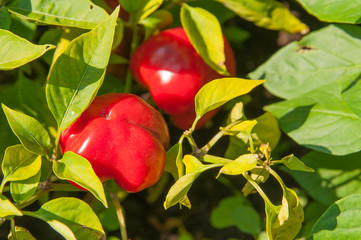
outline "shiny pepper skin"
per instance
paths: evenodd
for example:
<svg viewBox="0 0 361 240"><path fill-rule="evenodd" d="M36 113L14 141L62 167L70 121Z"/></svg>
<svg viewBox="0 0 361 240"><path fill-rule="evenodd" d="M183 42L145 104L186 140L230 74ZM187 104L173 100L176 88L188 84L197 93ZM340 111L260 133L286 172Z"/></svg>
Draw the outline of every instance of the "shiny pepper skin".
<svg viewBox="0 0 361 240"><path fill-rule="evenodd" d="M132 57L130 63L130 68L133 75L137 82L149 89L152 96L157 106L165 112L170 115L173 122L178 128L185 129L190 128L195 116L194 97L201 87L208 82L214 79L223 77L206 64L191 44L183 28L173 28L160 33L147 40L137 48ZM225 45L226 66L231 76L235 76L236 68L233 52L225 38ZM197 125L198 128L205 124L217 111L213 111L204 117Z"/></svg>
<svg viewBox="0 0 361 240"><path fill-rule="evenodd" d="M165 163L166 152L169 142L169 135L167 126L161 114L140 98L132 94L112 93L96 97L91 104L74 123L62 132L60 139L60 147L63 153L69 151L75 152L88 160L91 164L95 172L102 182L112 178L124 190L130 192L137 192L151 186L157 182L162 174Z"/></svg>

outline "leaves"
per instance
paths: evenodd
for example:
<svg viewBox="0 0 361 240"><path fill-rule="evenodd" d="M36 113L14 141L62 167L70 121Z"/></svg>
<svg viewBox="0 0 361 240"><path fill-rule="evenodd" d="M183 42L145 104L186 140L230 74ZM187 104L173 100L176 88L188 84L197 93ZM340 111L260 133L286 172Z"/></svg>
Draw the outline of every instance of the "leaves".
<svg viewBox="0 0 361 240"><path fill-rule="evenodd" d="M222 166L222 164L212 164L204 165L196 158L190 155L185 155L183 161L186 167L186 175L185 175L178 179L176 183L171 187L166 197L164 204L165 210L172 206L185 199L188 192L196 178L203 172L209 169L216 167Z"/></svg>
<svg viewBox="0 0 361 240"><path fill-rule="evenodd" d="M160 7L160 6L163 2L163 0L134 0L130 1L126 0L119 0L119 1L121 5L127 12L132 13L132 17L134 18L134 21L142 20L144 19Z"/></svg>
<svg viewBox="0 0 361 240"><path fill-rule="evenodd" d="M214 80L204 85L198 92L195 98L196 112L198 118L202 117L204 114L221 106L227 102L239 96L249 93L252 89L266 81L262 80L249 80L238 78L223 78Z"/></svg>
<svg viewBox="0 0 361 240"><path fill-rule="evenodd" d="M328 208L321 218L315 224L310 235L307 239L310 240L316 240L327 239L331 240L342 239L358 239L361 233L360 225L359 224L361 220L361 204L360 206L361 198L361 194L353 194L336 202Z"/></svg>
<svg viewBox="0 0 361 240"><path fill-rule="evenodd" d="M308 172L314 172L314 169L311 168L306 166L305 164L292 154L283 158L282 158L281 162L290 169L292 170Z"/></svg>
<svg viewBox="0 0 361 240"><path fill-rule="evenodd" d="M10 233L8 239L11 240L36 240L28 230L22 227L15 226L15 233L16 237L12 236L12 233Z"/></svg>
<svg viewBox="0 0 361 240"><path fill-rule="evenodd" d="M50 138L48 133L41 124L35 119L23 113L13 110L2 104L2 107L10 126L15 134L19 139L23 146L29 151L39 155L43 155L46 154L46 149L50 144Z"/></svg>
<svg viewBox="0 0 361 240"><path fill-rule="evenodd" d="M0 193L7 181L18 181L27 179L34 176L40 171L41 165L41 157L35 154L29 152L21 145L17 145L6 148L5 155L2 164L2 170L4 177L1 184Z"/></svg>
<svg viewBox="0 0 361 240"><path fill-rule="evenodd" d="M14 201L18 203L27 200L34 195L34 194L38 189L38 187L41 175L41 170L39 169L38 173L35 175L27 179L18 181L12 181L10 184L10 189L11 195Z"/></svg>
<svg viewBox="0 0 361 240"><path fill-rule="evenodd" d="M241 17L247 20L252 22L258 26L273 30L278 30L287 32L292 34L295 33L300 33L305 34L309 32L308 27L299 20L281 3L277 1L273 0L255 0L251 1L245 0L216 0L234 12Z"/></svg>
<svg viewBox="0 0 361 240"><path fill-rule="evenodd" d="M182 25L186 33L192 44L196 50L200 55L206 63L219 73L223 75L229 75L226 68L225 63L224 43L221 28L219 23L216 17L207 11L201 8L195 8L191 7L186 4L183 4L181 10L181 19Z"/></svg>
<svg viewBox="0 0 361 240"><path fill-rule="evenodd" d="M243 173L254 169L257 165L257 161L256 157L252 154L246 154L239 157L233 161L224 165L220 170L218 176L221 174L232 175L239 175Z"/></svg>
<svg viewBox="0 0 361 240"><path fill-rule="evenodd" d="M7 6L11 12L25 18L39 22L52 25L57 25L74 27L90 29L94 27L99 23L108 17L108 15L105 10L95 5L90 0L76 0L78 1L60 0L14 0Z"/></svg>
<svg viewBox="0 0 361 240"><path fill-rule="evenodd" d="M312 151L300 159L308 166L314 169L315 173L292 171L286 170L306 192L315 200L328 206L340 198L345 197L353 193L361 192L361 164L359 160L361 156L360 152L344 156L334 156L314 151Z"/></svg>
<svg viewBox="0 0 361 240"><path fill-rule="evenodd" d="M217 207L212 210L210 218L212 225L216 228L225 228L235 226L241 231L250 234L256 234L260 233L261 229L261 222L259 214L256 211L248 202L243 196L239 195L240 196L234 196L222 199Z"/></svg>
<svg viewBox="0 0 361 240"><path fill-rule="evenodd" d="M38 218L46 222L66 239L86 239L93 240L105 238L105 234L100 222L97 216L90 207L84 202L76 198L62 197L50 201L46 203L37 211L33 213L31 212L24 212L24 214L34 217Z"/></svg>
<svg viewBox="0 0 361 240"><path fill-rule="evenodd" d="M66 180L72 181L84 188L88 190L98 199L102 202L105 207L108 207L102 183L101 182L95 173L91 165L88 160L72 152L66 152L63 157L63 158L58 160L53 163L53 170L57 177L61 179Z"/></svg>
<svg viewBox="0 0 361 240"><path fill-rule="evenodd" d="M170 173L176 181L178 178L178 174L177 161L178 157L182 158L181 148L179 143L177 143L171 148L167 151L166 156L166 161L165 165L164 170Z"/></svg>
<svg viewBox="0 0 361 240"><path fill-rule="evenodd" d="M336 155L344 155L361 150L361 139L357 136L361 135L361 112L359 107L361 84L358 79L361 72L360 64L361 28L357 26L331 25L305 37L300 42L287 45L254 72L249 75L253 78L268 78L265 87L274 94L288 100L265 107L278 118L281 129L298 143L315 150Z"/></svg>
<svg viewBox="0 0 361 240"><path fill-rule="evenodd" d="M11 16L7 9L4 7L0 7L0 29L3 29L8 30L10 28L11 20Z"/></svg>
<svg viewBox="0 0 361 240"><path fill-rule="evenodd" d="M40 57L47 51L56 47L49 44L41 45L36 45L16 35L11 32L6 30L0 29L0 45L2 46L0 49L0 70L10 70L19 67Z"/></svg>
<svg viewBox="0 0 361 240"><path fill-rule="evenodd" d="M84 34L70 42L60 56L56 60L50 72L46 88L46 94L49 107L59 125L58 134L72 123L85 109L91 102L95 96L104 78L105 71L110 55L113 39L115 26L119 8L117 8L113 14L99 25L89 32Z"/></svg>
<svg viewBox="0 0 361 240"><path fill-rule="evenodd" d="M17 209L6 197L1 194L0 195L0 218L6 217L8 216L12 216L16 215L17 216L21 216L23 215L22 212Z"/></svg>
<svg viewBox="0 0 361 240"><path fill-rule="evenodd" d="M298 0L307 11L318 18L319 20L329 22L352 23L357 24L361 23L361 14L359 10L361 6L361 1L357 0L350 0L336 1L326 2L322 0ZM342 11L339 10L342 9Z"/></svg>

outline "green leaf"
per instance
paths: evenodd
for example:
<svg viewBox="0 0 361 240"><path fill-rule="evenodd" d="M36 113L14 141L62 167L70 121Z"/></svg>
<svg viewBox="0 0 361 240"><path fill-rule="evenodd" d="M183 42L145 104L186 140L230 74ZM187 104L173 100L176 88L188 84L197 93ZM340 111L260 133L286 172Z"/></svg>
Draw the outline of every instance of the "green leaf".
<svg viewBox="0 0 361 240"><path fill-rule="evenodd" d="M267 78L265 86L270 92L278 96L289 100L268 106L266 110L270 111L278 118L281 129L298 143L315 150L336 155L344 155L361 150L361 112L359 104L361 87L359 79L361 72L361 30L360 26L338 25L331 25L305 37L299 42L291 43L282 49L254 72L249 75L253 78Z"/></svg>
<svg viewBox="0 0 361 240"><path fill-rule="evenodd" d="M21 71L19 71L19 75L14 85L7 88L0 92L0 102L4 103L10 108L19 110L26 114L35 118L45 125L49 133L51 133L54 138L56 133L56 122L47 106L45 94L43 87L33 81L27 79ZM13 133L1 108L0 109L0 158L2 160L5 149L9 146L19 143L18 139Z"/></svg>
<svg viewBox="0 0 361 240"><path fill-rule="evenodd" d="M39 169L39 172L35 175L34 176L24 180L18 181L12 181L10 184L10 189L11 195L14 201L18 203L27 200L34 195L38 188L39 183L41 175L41 171Z"/></svg>
<svg viewBox="0 0 361 240"><path fill-rule="evenodd" d="M51 69L46 88L46 94L49 107L59 125L58 134L72 123L86 108L91 102L95 96L104 78L106 66L107 66L113 41L116 20L118 16L119 8L117 8L112 15L88 33L84 34L70 42L60 56L56 60Z"/></svg>
<svg viewBox="0 0 361 240"><path fill-rule="evenodd" d="M64 31L66 31L69 29L52 28L50 29L49 29L42 34L38 42L38 44L50 44L57 45L59 42ZM49 51L43 55L44 60L50 65L52 64L54 53L56 51Z"/></svg>
<svg viewBox="0 0 361 240"><path fill-rule="evenodd" d="M24 212L24 214L34 217L38 218L46 222L66 239L87 239L91 240L100 239L105 239L105 234L100 222L97 216L93 211L89 205L82 201L76 198L62 197L50 201L44 204L38 211L34 212Z"/></svg>
<svg viewBox="0 0 361 240"><path fill-rule="evenodd" d="M29 151L36 154L41 155L47 154L46 149L50 144L50 138L48 132L44 128L41 123L39 123L36 119L29 116L23 113L13 110L2 104L2 107L10 126L15 134L19 139L23 146Z"/></svg>
<svg viewBox="0 0 361 240"><path fill-rule="evenodd" d="M66 180L72 181L84 188L88 190L98 199L102 202L105 207L108 207L102 183L101 182L95 173L91 165L88 160L72 152L66 152L63 157L63 158L58 160L53 163L53 170L57 177L61 179Z"/></svg>
<svg viewBox="0 0 361 240"><path fill-rule="evenodd" d="M361 7L361 0L352 0L334 1L330 1L326 2L322 0L298 0L307 11L311 14L317 17L319 20L327 22L351 23L357 24L361 23L361 14L359 10ZM339 10L342 9L342 11Z"/></svg>
<svg viewBox="0 0 361 240"><path fill-rule="evenodd" d="M137 21L145 19L148 16L159 8L163 2L163 0L134 0L130 1L126 0L119 0L119 1L121 5L127 12L131 13L131 15L134 19L134 21Z"/></svg>
<svg viewBox="0 0 361 240"><path fill-rule="evenodd" d="M252 131L255 126L256 126L257 122L256 120L245 120L240 123L235 125L236 126L231 127L230 131L233 132L238 133L243 132L249 135Z"/></svg>
<svg viewBox="0 0 361 240"><path fill-rule="evenodd" d="M13 237L11 231L9 235L8 240L36 240L28 230L22 227L16 226L15 227L15 233L16 237Z"/></svg>
<svg viewBox="0 0 361 240"><path fill-rule="evenodd" d="M22 212L17 209L6 197L1 194L0 195L0 216L1 218L9 216L14 216L14 215L18 216L22 216L23 215Z"/></svg>
<svg viewBox="0 0 361 240"><path fill-rule="evenodd" d="M241 17L247 20L252 22L256 25L267 29L284 31L292 34L295 33L300 33L305 34L309 32L308 26L304 24L298 19L281 3L277 1L273 0L251 0L253 1L245 0L216 0L234 12Z"/></svg>
<svg viewBox="0 0 361 240"><path fill-rule="evenodd" d="M216 17L209 12L201 8L193 8L186 4L183 4L181 10L181 19L182 25L186 33L192 44L196 50L207 64L219 73L223 75L229 75L226 68L225 61L224 46L224 42L220 25Z"/></svg>
<svg viewBox="0 0 361 240"><path fill-rule="evenodd" d="M313 151L304 156L301 160L308 166L315 169L315 173L292 171L286 170L307 193L315 200L328 206L340 198L345 197L353 193L361 193L361 164L360 160L361 156L360 152L344 156L334 156Z"/></svg>
<svg viewBox="0 0 361 240"><path fill-rule="evenodd" d="M255 168L250 171L250 176L257 184L264 183L268 180L269 176L270 175L268 171L263 168ZM247 182L242 189L242 192L245 197L252 193L254 189L253 185L248 182Z"/></svg>
<svg viewBox="0 0 361 240"><path fill-rule="evenodd" d="M221 106L227 102L239 96L249 93L252 89L261 84L265 82L265 80L249 80L238 78L223 78L214 80L204 85L198 92L195 98L196 112L198 118L202 117L204 114Z"/></svg>
<svg viewBox="0 0 361 240"><path fill-rule="evenodd" d="M10 70L16 68L25 64L32 61L41 56L47 51L56 47L48 44L44 45L35 45L20 37L7 30L0 29L0 45L2 46L0 49L0 70Z"/></svg>
<svg viewBox="0 0 361 240"><path fill-rule="evenodd" d="M347 239L358 239L361 234L360 224L361 218L361 194L353 194L342 199L338 201L331 205L317 222L314 226L310 235L307 239L310 240L321 240L326 239L330 240Z"/></svg>
<svg viewBox="0 0 361 240"><path fill-rule="evenodd" d="M75 1L65 0L14 0L7 6L11 12L25 18L46 24L55 25L66 26L90 29L94 27L99 23L108 17L108 15L105 10L95 5L89 0L79 0Z"/></svg>
<svg viewBox="0 0 361 240"><path fill-rule="evenodd" d="M11 16L7 9L8 8L2 7L0 7L0 29L3 29L8 30L10 28L11 20Z"/></svg>
<svg viewBox="0 0 361 240"><path fill-rule="evenodd" d="M233 161L224 165L220 170L218 175L217 178L220 174L233 175L239 175L246 172L254 169L257 165L257 161L256 157L252 154L246 154L239 157Z"/></svg>
<svg viewBox="0 0 361 240"><path fill-rule="evenodd" d="M292 170L308 172L315 172L315 170L311 168L306 166L305 164L292 154L290 155L285 157L281 159L282 163L287 167Z"/></svg>
<svg viewBox="0 0 361 240"><path fill-rule="evenodd" d="M248 202L243 196L239 195L240 196L234 196L222 199L217 207L212 210L210 218L211 223L213 227L220 229L235 226L241 231L245 233L252 234L259 234L261 231L261 220L259 215L257 212Z"/></svg>
<svg viewBox="0 0 361 240"><path fill-rule="evenodd" d="M169 172L173 177L176 181L178 178L178 170L176 162L179 155L180 148L180 144L178 143L168 150L166 154L166 161L165 165L164 170L165 171Z"/></svg>
<svg viewBox="0 0 361 240"><path fill-rule="evenodd" d="M37 26L34 22L21 18L21 17L14 14L11 14L11 22L9 30L10 31L14 34L20 37L29 40L27 41L32 41L34 38L37 30Z"/></svg>
<svg viewBox="0 0 361 240"><path fill-rule="evenodd" d="M203 172L209 169L222 166L222 164L212 164L204 165L196 158L190 155L185 155L183 161L186 167L186 175L185 175L178 179L176 183L171 187L166 197L164 204L165 210L172 206L182 201L187 198L187 194L196 178Z"/></svg>
<svg viewBox="0 0 361 240"><path fill-rule="evenodd" d="M262 115L256 118L257 123L258 124L254 127L252 132L256 134L260 141L264 143L269 143L271 149L274 149L277 145L279 141L281 136L281 132L279 128L277 120L273 114L269 112L267 112Z"/></svg>
<svg viewBox="0 0 361 240"><path fill-rule="evenodd" d="M18 181L27 179L34 176L40 171L41 165L41 156L29 152L21 145L16 145L6 148L5 155L2 164L2 170L4 177L1 184L1 188L0 193L7 181Z"/></svg>

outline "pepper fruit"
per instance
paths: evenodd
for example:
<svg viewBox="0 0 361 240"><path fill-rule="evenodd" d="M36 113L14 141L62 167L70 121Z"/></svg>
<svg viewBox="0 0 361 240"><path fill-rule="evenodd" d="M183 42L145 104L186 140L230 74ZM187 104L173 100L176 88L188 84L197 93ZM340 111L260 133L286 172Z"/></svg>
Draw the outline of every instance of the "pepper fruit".
<svg viewBox="0 0 361 240"><path fill-rule="evenodd" d="M177 127L185 130L191 127L192 122L195 118L195 112L194 97L203 85L212 80L223 77L206 64L193 47L183 28L174 28L163 31L142 43L136 50L132 56L130 63L130 69L136 81L144 87L149 89L156 105L166 113L170 115L173 122ZM231 48L224 37L225 47L226 67L232 77L236 74L236 69L234 56ZM197 128L202 126L217 112L215 111L206 116L198 123Z"/></svg>
<svg viewBox="0 0 361 240"><path fill-rule="evenodd" d="M116 93L112 93L96 97L91 104L81 115L78 119L62 132L60 139L60 146L62 153L72 151L85 158L90 162L95 172L102 182L112 179L124 190L130 192L137 192L149 187L157 182L161 176L165 165L166 149L169 143L169 134L167 125L161 114L138 96L132 94Z"/></svg>

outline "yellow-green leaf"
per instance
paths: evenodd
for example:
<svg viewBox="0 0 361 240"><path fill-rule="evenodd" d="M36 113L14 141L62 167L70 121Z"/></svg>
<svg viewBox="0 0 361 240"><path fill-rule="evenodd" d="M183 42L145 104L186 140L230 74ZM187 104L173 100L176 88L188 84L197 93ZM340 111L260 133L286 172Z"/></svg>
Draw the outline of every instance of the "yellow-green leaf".
<svg viewBox="0 0 361 240"><path fill-rule="evenodd" d="M268 29L284 31L292 34L297 33L307 34L309 30L308 26L303 23L292 14L281 2L274 0L216 0L231 10L239 16L247 20L252 22L258 26Z"/></svg>
<svg viewBox="0 0 361 240"><path fill-rule="evenodd" d="M6 217L8 216L12 216L16 215L17 216L21 216L23 215L22 212L17 209L6 197L1 194L0 195L0 218Z"/></svg>
<svg viewBox="0 0 361 240"><path fill-rule="evenodd" d="M217 177L221 174L232 175L239 175L245 172L249 171L253 169L257 166L257 161L256 157L252 154L246 154L239 157L233 161L227 164L226 164L221 168Z"/></svg>
<svg viewBox="0 0 361 240"><path fill-rule="evenodd" d="M257 123L257 121L255 120L246 120L242 122L238 124L237 124L230 129L231 131L240 132L244 132L248 134L250 134L251 133L253 128Z"/></svg>
<svg viewBox="0 0 361 240"><path fill-rule="evenodd" d="M204 114L221 106L231 100L239 96L249 93L252 89L261 84L265 82L265 80L249 80L238 78L223 78L214 80L206 84L200 89L195 98L195 102L197 118L200 119Z"/></svg>
<svg viewBox="0 0 361 240"><path fill-rule="evenodd" d="M308 172L315 172L315 170L307 166L300 160L292 154L290 155L285 157L281 159L282 163L287 167L292 170Z"/></svg>
<svg viewBox="0 0 361 240"><path fill-rule="evenodd" d="M183 4L181 10L181 22L184 29L193 46L207 64L219 73L223 75L229 75L225 65L224 42L220 25L216 17L209 12L204 9L196 7L194 8L186 4Z"/></svg>

